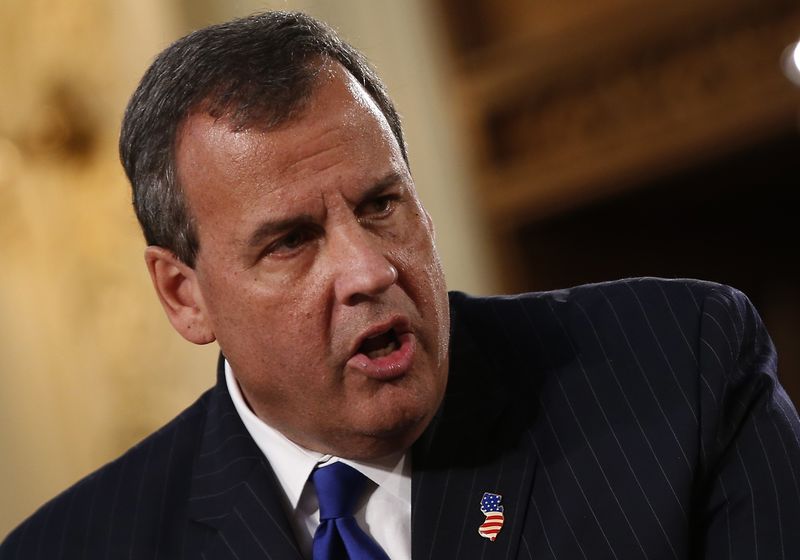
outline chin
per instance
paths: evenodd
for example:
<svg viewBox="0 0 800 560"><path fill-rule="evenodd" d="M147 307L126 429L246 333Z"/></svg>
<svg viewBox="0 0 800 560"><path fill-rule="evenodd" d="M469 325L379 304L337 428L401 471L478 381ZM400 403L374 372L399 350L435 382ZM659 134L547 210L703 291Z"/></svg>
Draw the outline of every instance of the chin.
<svg viewBox="0 0 800 560"><path fill-rule="evenodd" d="M391 419L385 418L379 424L370 426L353 439L348 446L348 458L366 460L378 458L403 452L410 448L423 432L431 419L428 415L412 414L406 414Z"/></svg>
<svg viewBox="0 0 800 560"><path fill-rule="evenodd" d="M365 436L357 442L350 442L346 445L336 450L331 450L330 453L342 458L363 461L372 461L393 455L398 455L408 450L416 439L413 437L398 437L394 438L376 437Z"/></svg>

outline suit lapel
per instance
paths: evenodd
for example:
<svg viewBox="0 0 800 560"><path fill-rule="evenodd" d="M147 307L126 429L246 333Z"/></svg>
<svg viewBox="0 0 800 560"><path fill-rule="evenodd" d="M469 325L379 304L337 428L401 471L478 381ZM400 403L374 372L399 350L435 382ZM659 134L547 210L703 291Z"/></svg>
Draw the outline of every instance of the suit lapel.
<svg viewBox="0 0 800 560"><path fill-rule="evenodd" d="M453 329L451 336L450 374L445 401L434 420L412 450L413 471L412 488L412 558L506 559L516 557L525 520L536 466L529 432L531 408L515 402L513 386L490 382L504 375L488 350L491 344L469 331L469 318L461 316L454 304L451 309ZM494 543L479 535L478 528L486 519L480 508L483 492L502 495L505 522Z"/></svg>
<svg viewBox="0 0 800 560"><path fill-rule="evenodd" d="M511 453L480 464L464 464L451 468L425 468L415 471L412 483L412 551L414 559L452 558L467 559L507 559L516 557L527 513L536 463L526 446L521 445ZM480 508L481 498L485 492L502 495L504 523L494 542L480 536L478 529L486 519Z"/></svg>
<svg viewBox="0 0 800 560"><path fill-rule="evenodd" d="M187 548L197 548L203 558L264 559L301 559L293 534L282 504L283 498L273 471L242 423L232 403L225 384L222 358L220 358L217 386L209 402L208 419L193 473L188 513L189 519L205 529L201 542L187 544Z"/></svg>

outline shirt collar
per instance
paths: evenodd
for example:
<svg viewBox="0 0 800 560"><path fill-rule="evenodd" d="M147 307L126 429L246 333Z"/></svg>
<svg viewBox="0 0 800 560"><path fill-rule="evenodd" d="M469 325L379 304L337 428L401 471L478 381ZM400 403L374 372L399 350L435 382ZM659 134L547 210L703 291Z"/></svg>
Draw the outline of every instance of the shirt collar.
<svg viewBox="0 0 800 560"><path fill-rule="evenodd" d="M407 459L407 453L401 453L382 458L373 462L365 462L342 459L310 450L296 444L255 415L245 401L229 363L225 359L225 381L234 406L249 433L270 464L293 510L297 508L303 489L312 471L318 464L340 460L358 470L377 485L410 505L411 487L410 463Z"/></svg>

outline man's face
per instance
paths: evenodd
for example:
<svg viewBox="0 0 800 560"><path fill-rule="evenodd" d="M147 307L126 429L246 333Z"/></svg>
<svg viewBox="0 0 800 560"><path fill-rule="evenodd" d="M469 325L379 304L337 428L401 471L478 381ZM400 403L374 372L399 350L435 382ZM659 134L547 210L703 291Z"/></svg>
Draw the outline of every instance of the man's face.
<svg viewBox="0 0 800 560"><path fill-rule="evenodd" d="M200 246L194 272L200 312L229 361L247 401L257 415L301 446L346 457L368 459L405 449L421 434L440 404L446 384L449 325L448 302L431 223L418 198L411 176L386 120L363 88L339 65L331 64L304 111L289 123L267 132L256 129L234 132L228 122L198 113L189 116L181 129L176 149L178 176L196 224Z"/></svg>

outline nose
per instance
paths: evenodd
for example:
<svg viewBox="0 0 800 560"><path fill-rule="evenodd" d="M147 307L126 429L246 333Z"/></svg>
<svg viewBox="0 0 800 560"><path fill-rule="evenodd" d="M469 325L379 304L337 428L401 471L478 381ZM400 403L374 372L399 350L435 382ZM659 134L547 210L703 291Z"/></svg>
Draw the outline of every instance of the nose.
<svg viewBox="0 0 800 560"><path fill-rule="evenodd" d="M394 265L388 260L381 247L380 240L373 234L365 230L358 223L342 227L335 237L329 241L333 245L331 255L335 272L333 288L337 301L346 305L354 305L361 301L381 294L398 280L398 272Z"/></svg>

